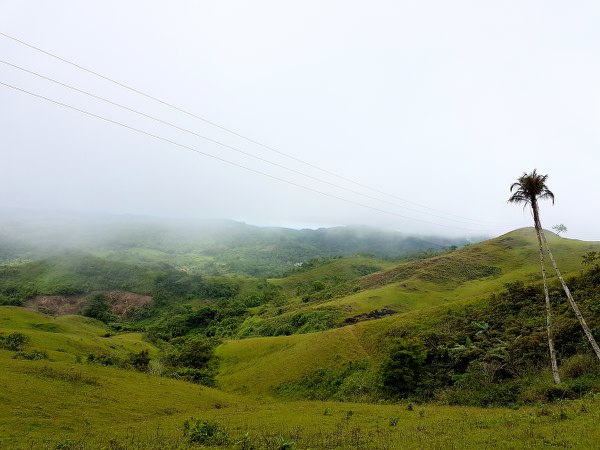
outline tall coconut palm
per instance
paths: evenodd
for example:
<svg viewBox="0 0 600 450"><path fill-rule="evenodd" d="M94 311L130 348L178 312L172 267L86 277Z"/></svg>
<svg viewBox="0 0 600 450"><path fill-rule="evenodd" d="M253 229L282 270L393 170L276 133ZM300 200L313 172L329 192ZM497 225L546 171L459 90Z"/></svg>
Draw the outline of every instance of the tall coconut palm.
<svg viewBox="0 0 600 450"><path fill-rule="evenodd" d="M544 280L544 286L546 297L547 323L550 319L549 315L549 304L543 259L542 241L571 306L583 330L599 360L600 360L600 348L592 334L558 268L542 228L540 220L537 199L551 198L554 204L554 195L547 187L545 183L548 177L547 175L538 175L535 169L531 174L524 174L511 187L511 193L516 187L516 190L509 200L509 202L530 204L533 212L535 229L538 237L538 242L540 246L540 255ZM549 325L549 340L552 340L550 330ZM554 380L557 381L557 373Z"/></svg>
<svg viewBox="0 0 600 450"><path fill-rule="evenodd" d="M512 203L524 203L525 207L530 204L534 219L534 225L538 241L540 260L545 298L547 330L548 341L552 372L555 384L559 384L560 382L552 329L551 306L550 302L544 261L544 257L542 237L543 232L539 218L538 199L545 199L550 198L554 203L554 194L544 185L548 175L541 176L537 174L536 169L530 174L524 173L517 182L512 184L510 190L511 192L515 191L508 201Z"/></svg>

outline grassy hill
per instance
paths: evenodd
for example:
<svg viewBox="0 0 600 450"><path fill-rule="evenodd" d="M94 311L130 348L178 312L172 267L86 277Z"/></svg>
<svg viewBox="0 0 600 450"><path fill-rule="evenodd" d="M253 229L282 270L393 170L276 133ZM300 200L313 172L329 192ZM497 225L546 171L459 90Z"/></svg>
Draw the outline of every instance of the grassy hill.
<svg viewBox="0 0 600 450"><path fill-rule="evenodd" d="M48 353L48 357L55 361L61 361L74 362L75 358L81 358L91 353L98 354L111 354L122 357L145 350L154 355L158 349L143 339L140 333L123 333L115 334L104 324L96 320L85 317L73 315L55 317L44 315L20 307L0 307L0 331L5 335L17 332L25 334L30 339L27 345L32 349L42 349Z"/></svg>
<svg viewBox="0 0 600 450"><path fill-rule="evenodd" d="M364 277L358 283L361 292L320 305L320 307L338 306L345 311L347 315L364 313L374 309L386 307L404 312L425 307L436 306L486 296L506 283L518 280L533 282L541 280L536 237L533 228L524 228L487 241L462 248L451 253L422 260L408 262L387 270ZM582 270L581 258L585 253L599 249L600 244L561 238L550 232L546 232L550 246L563 274ZM546 273L550 280L556 277L550 266Z"/></svg>
<svg viewBox="0 0 600 450"><path fill-rule="evenodd" d="M217 351L222 360L218 382L224 389L234 392L250 392L254 394L272 394L273 388L324 368L341 367L351 361L381 360L388 351L396 330L423 328L445 320L449 313L460 313L466 306L485 304L491 294L502 289L506 283L522 280L537 282L541 277L539 273L539 259L533 228L524 228L491 240L469 246L451 253L422 260L411 261L362 277L356 282L359 292L314 305L307 304L304 308L319 310L332 308L340 312L340 320L386 308L398 312L382 319L362 321L356 324L312 334L226 341ZM582 269L581 256L587 252L600 249L600 244L567 239L548 233L548 240L557 261L564 274L577 273ZM327 265L318 269L321 277L333 276L336 272L336 265ZM298 283L299 275L279 282L288 289ZM310 281L314 272L310 271L303 275ZM550 279L556 277L549 271Z"/></svg>

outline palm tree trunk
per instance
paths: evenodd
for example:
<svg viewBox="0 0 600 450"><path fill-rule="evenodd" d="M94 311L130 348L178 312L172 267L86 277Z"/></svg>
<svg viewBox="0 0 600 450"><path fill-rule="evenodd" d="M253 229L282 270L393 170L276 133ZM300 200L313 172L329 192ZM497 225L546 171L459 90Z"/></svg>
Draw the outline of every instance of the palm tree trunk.
<svg viewBox="0 0 600 450"><path fill-rule="evenodd" d="M552 371L555 384L559 384L560 380L552 330L551 307L548 290L547 280L544 263L543 248L541 233L541 226L539 226L539 216L536 203L535 202L531 204L534 216L534 224L539 246L540 261L543 280L543 284L545 297L546 315L547 329L548 341Z"/></svg>
<svg viewBox="0 0 600 450"><path fill-rule="evenodd" d="M545 235L542 230L542 236L544 244L556 273L562 285L564 291L573 310L583 329L583 330L599 360L600 360L600 348L597 343L578 307L556 264L547 242Z"/></svg>

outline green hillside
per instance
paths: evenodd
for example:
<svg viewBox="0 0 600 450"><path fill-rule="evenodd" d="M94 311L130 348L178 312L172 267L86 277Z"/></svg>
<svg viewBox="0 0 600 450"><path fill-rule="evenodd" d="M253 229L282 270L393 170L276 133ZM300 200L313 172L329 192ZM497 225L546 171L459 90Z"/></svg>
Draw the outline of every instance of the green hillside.
<svg viewBox="0 0 600 450"><path fill-rule="evenodd" d="M432 255L420 253L401 263L370 256L349 256L313 259L295 267L286 276L267 280L240 274L216 277L162 262L160 253L131 249L102 255L73 252L36 261L17 261L0 267L0 293L5 300L30 307L0 306L0 375L2 407L0 414L0 446L10 448L197 448L197 442L231 448L483 448L487 447L540 448L550 445L591 448L600 437L593 426L599 419L600 369L553 275L549 281L562 383L555 387L548 372L545 326L535 234L527 227L487 241ZM567 239L548 233L549 244L595 334L600 330L600 263L600 244ZM75 302L88 317L44 309L40 299ZM582 256L587 254L589 265L582 265ZM145 251L147 261L136 259Z"/></svg>
<svg viewBox="0 0 600 450"><path fill-rule="evenodd" d="M397 313L381 319L360 321L356 324L317 333L280 337L270 337L226 341L217 351L222 360L218 381L224 389L236 392L271 393L273 388L294 379L299 379L319 369L342 366L350 361L380 359L388 352L394 330L422 328L429 324L444 321L450 312L460 313L468 305L479 305L486 302L491 294L502 289L505 284L519 280L538 282L541 277L539 273L539 260L533 228L524 228L482 243L472 245L448 254L405 263L361 278L356 285L361 291L316 305L304 306L318 310L332 308L340 312L343 319L387 308ZM600 249L600 244L567 239L548 233L549 244L564 274L577 273L582 269L581 258L587 252ZM284 286L296 279L280 281ZM329 265L321 269L333 269Z"/></svg>
<svg viewBox="0 0 600 450"><path fill-rule="evenodd" d="M321 449L344 448L482 448L490 446L516 448L544 448L550 444L570 448L592 448L600 438L599 430L595 425L600 419L600 402L592 397L567 403L525 407L518 410L458 407L431 404L414 406L408 403L380 404L307 401L271 401L251 395L241 396L194 384L130 370L75 361L79 352L98 351L130 352L145 345L137 335L103 337L106 327L97 321L72 317L54 318L12 307L1 307L2 331L20 332L32 337L26 348L35 347L50 354L50 359L40 360L14 359L14 352L0 349L0 397L3 406L0 410L0 447L13 449L176 449L199 448L196 440L225 448L317 448ZM256 339L247 339L247 350L257 357ZM193 417L201 421L191 420L191 431L186 434L184 424ZM321 350L336 345L325 338ZM318 341L308 341L312 335L302 335L306 346ZM263 346L264 351L278 350ZM347 334L350 343L357 342ZM364 357L361 349L356 356ZM290 365L290 359L281 363Z"/></svg>
<svg viewBox="0 0 600 450"><path fill-rule="evenodd" d="M461 246L470 242L464 238L429 237L413 236L394 231L358 226L298 230L278 227L260 227L234 221L212 220L181 222L164 220L148 217L122 216L79 216L40 214L24 211L0 211L0 264L24 260L36 260L59 256L67 252L91 254L107 261L132 265L149 265L168 264L176 268L197 274L210 275L240 275L262 277L282 276L306 262L316 259L363 254L367 254L382 258L393 259L417 252L431 250L440 251L452 246Z"/></svg>
<svg viewBox="0 0 600 450"><path fill-rule="evenodd" d="M29 338L28 347L32 349L45 350L51 360L73 362L76 357L84 357L90 353L99 354L111 354L122 357L145 350L152 354L156 354L156 348L142 339L141 333L114 333L104 324L96 320L80 316L60 316L54 317L40 314L23 308L13 307L0 307L0 329L3 335L7 335L17 332L24 334Z"/></svg>
<svg viewBox="0 0 600 450"><path fill-rule="evenodd" d="M362 291L321 305L319 307L338 307L344 311L347 316L364 313L385 307L396 309L400 312L472 299L487 295L500 288L506 283L518 280L533 282L541 280L536 237L533 228L524 228L485 242L462 248L451 253L422 260L412 261L381 272L364 277L357 284ZM561 269L564 274L581 270L581 257L586 253L600 248L600 244L561 238L550 232L546 232L550 246ZM553 270L547 270L549 279L556 278Z"/></svg>

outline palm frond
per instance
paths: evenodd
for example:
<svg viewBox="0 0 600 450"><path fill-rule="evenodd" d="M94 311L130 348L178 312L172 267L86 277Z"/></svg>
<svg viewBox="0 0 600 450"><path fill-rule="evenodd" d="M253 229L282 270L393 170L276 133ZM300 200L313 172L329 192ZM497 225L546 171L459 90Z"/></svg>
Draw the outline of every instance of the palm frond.
<svg viewBox="0 0 600 450"><path fill-rule="evenodd" d="M551 191L546 188L545 188L543 192L540 194L538 198L543 199L551 199L553 204L555 203L555 199L554 195Z"/></svg>
<svg viewBox="0 0 600 450"><path fill-rule="evenodd" d="M554 195L547 187L545 183L548 178L548 175L540 175L535 168L530 174L524 173L516 182L511 185L510 190L513 194L508 200L509 203L523 203L532 205L539 199L551 199L554 205Z"/></svg>

